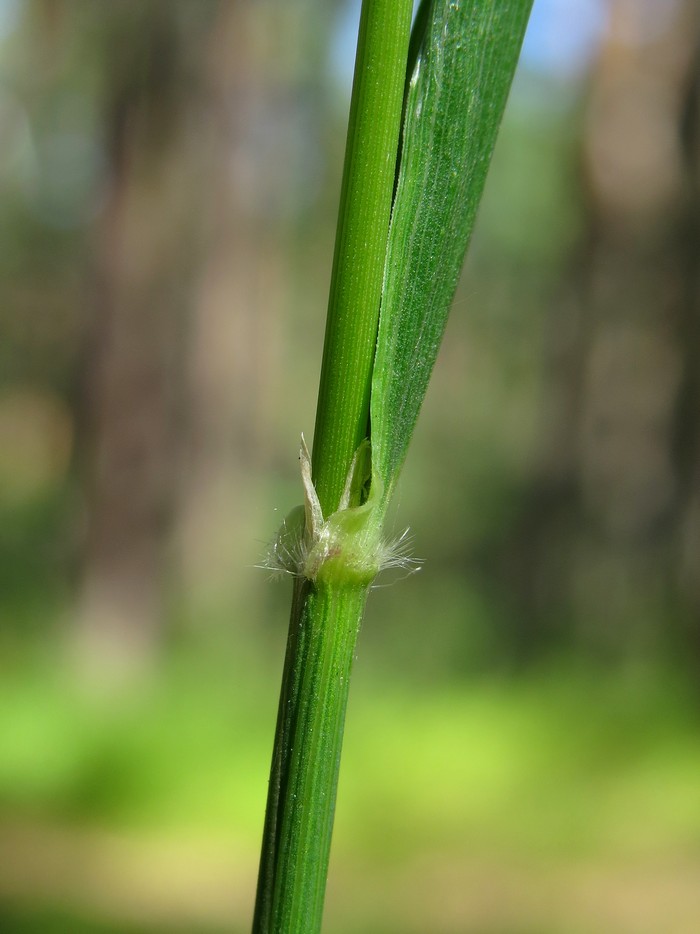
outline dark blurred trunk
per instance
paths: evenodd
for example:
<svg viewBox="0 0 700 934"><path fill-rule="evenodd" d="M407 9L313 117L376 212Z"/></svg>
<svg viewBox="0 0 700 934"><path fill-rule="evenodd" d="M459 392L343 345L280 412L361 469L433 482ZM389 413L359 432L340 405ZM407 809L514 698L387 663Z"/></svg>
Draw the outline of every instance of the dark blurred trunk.
<svg viewBox="0 0 700 934"><path fill-rule="evenodd" d="M697 132L685 134L693 157L684 161L681 128L688 120L688 92L697 69L699 25L695 2L657 12L657 26L645 19L644 5L612 3L612 25L593 75L585 113L583 151L586 233L579 255L574 259L568 290L552 314L549 368L552 404L543 433L541 477L510 557L510 565L524 568L518 576L523 620L521 652L531 656L553 641L571 642L563 632L568 620L573 622L575 644L601 655L645 657L659 650L686 614L684 608L698 577L698 255ZM695 170L694 199L689 200L692 161ZM685 583L679 583L679 569L685 567Z"/></svg>
<svg viewBox="0 0 700 934"><path fill-rule="evenodd" d="M106 99L104 108L109 172L104 208L96 231L94 307L86 386L86 442L88 449L88 520L81 630L82 652L101 667L112 664L119 672L143 665L162 637L163 591L168 535L174 507L182 418L178 415L182 383L182 349L193 271L193 229L202 182L196 147L195 69L198 31L182 23L181 5L161 1L148 3L122 2L100 18Z"/></svg>
<svg viewBox="0 0 700 934"><path fill-rule="evenodd" d="M678 577L687 627L696 661L700 666L700 36L696 44L688 81L682 125L681 124L687 199L686 203L685 228L680 231L685 283L684 312L679 325L683 360L682 377L676 424L675 451L681 496L680 547Z"/></svg>
<svg viewBox="0 0 700 934"><path fill-rule="evenodd" d="M110 83L108 118L112 179L99 239L98 309L89 393L95 442L83 623L86 641L143 662L162 638L165 575L169 577L168 597L177 601L177 619L230 618L234 601L246 608L237 618L254 620L251 594L240 592L240 567L255 563L261 546L253 539L261 470L267 456L264 441L277 417L282 329L279 310L291 302L285 295L285 250L304 190L314 138L303 122L309 108L304 86L317 87L306 52L321 39L317 21L308 29L313 4L200 3L184 2L115 5L106 34L112 53L104 68Z"/></svg>

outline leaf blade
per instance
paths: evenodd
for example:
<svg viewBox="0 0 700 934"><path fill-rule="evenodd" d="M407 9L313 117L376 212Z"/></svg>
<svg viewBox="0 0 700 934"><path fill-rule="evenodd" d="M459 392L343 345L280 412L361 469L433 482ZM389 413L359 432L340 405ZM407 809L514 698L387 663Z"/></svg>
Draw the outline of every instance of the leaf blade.
<svg viewBox="0 0 700 934"><path fill-rule="evenodd" d="M435 0L428 4L428 22L407 92L400 165L389 235L371 397L371 431L374 468L384 484L386 504L397 479L429 381L476 216L490 160L533 0Z"/></svg>

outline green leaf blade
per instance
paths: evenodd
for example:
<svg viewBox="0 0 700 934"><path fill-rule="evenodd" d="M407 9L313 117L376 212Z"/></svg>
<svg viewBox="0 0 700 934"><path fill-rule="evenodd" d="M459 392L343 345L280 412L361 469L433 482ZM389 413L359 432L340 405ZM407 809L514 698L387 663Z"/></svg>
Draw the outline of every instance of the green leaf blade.
<svg viewBox="0 0 700 934"><path fill-rule="evenodd" d="M389 236L371 399L373 466L384 483L386 503L396 482L430 378L474 223L495 142L533 0L432 0L407 96L400 165Z"/></svg>

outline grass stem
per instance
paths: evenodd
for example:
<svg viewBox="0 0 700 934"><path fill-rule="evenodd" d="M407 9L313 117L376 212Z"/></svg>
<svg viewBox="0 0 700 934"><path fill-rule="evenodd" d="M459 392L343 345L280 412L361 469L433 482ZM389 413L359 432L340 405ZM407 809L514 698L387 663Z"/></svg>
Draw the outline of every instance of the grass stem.
<svg viewBox="0 0 700 934"><path fill-rule="evenodd" d="M412 10L412 0L363 0L313 447L312 476L324 520L339 508L353 459L368 432L371 381L399 136ZM350 671L358 632L371 579L349 579L337 555L332 555L324 576L296 579L274 747L253 929L254 934L318 934L321 924Z"/></svg>
<svg viewBox="0 0 700 934"><path fill-rule="evenodd" d="M351 667L368 588L363 585L316 585L302 579L296 583L273 757L253 934L314 934L320 930L329 857L339 765Z"/></svg>
<svg viewBox="0 0 700 934"><path fill-rule="evenodd" d="M412 0L364 0L362 7L325 337L313 447L313 479L325 518L337 509L354 453L368 432L370 391L398 145L412 10Z"/></svg>

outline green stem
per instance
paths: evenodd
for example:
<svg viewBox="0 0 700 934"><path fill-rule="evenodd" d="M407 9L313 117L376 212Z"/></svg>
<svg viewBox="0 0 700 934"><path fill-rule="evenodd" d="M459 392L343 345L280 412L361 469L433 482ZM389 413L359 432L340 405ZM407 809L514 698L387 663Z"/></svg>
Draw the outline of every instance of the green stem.
<svg viewBox="0 0 700 934"><path fill-rule="evenodd" d="M320 931L349 680L358 631L369 586L362 584L314 583L300 579L295 586L269 789L253 934L315 934Z"/></svg>
<svg viewBox="0 0 700 934"><path fill-rule="evenodd" d="M313 479L325 518L337 509L353 456L367 432L371 380L397 154L412 10L412 0L363 0L326 328L313 449Z"/></svg>
<svg viewBox="0 0 700 934"><path fill-rule="evenodd" d="M348 535L341 535L337 542L309 572L316 580L298 579L295 585L269 788L253 934L316 934L320 932L349 680L356 640L373 571L352 570L342 553ZM323 518L306 525L307 541L322 532L318 524L337 512L355 453L367 435L371 381L399 135L413 0L363 0L313 447L312 477ZM336 516L340 527L362 525L359 510L345 509Z"/></svg>

